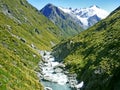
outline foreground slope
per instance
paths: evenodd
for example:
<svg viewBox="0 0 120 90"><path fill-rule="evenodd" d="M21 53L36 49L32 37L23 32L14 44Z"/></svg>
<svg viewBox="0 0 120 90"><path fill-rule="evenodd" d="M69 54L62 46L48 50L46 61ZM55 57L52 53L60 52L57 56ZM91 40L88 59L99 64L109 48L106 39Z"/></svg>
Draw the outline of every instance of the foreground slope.
<svg viewBox="0 0 120 90"><path fill-rule="evenodd" d="M86 83L85 84L83 88L85 90L120 90L120 47L120 7L119 7L109 15L106 19L101 21L92 27L78 35L68 40L62 42L54 48L54 56L55 54L56 58L61 59L61 62L64 58L64 62L66 65L66 69L67 69L72 73L77 73L78 77L78 80L82 80Z"/></svg>
<svg viewBox="0 0 120 90"><path fill-rule="evenodd" d="M40 57L38 53L37 53L35 49L42 49L40 50L46 49L50 49L55 44L59 42L60 30L55 26L49 20L39 13L35 8L28 4L26 0L0 0L0 90L43 90L43 88L41 84L39 83L35 70L37 70L38 62L40 61Z"/></svg>
<svg viewBox="0 0 120 90"><path fill-rule="evenodd" d="M19 40L10 35L7 31L8 30L3 30L3 28L0 28L0 90L43 90L42 87L38 81L38 78L36 77L34 69L38 68L36 67L40 59L39 55L29 47L27 45L23 43Z"/></svg>
<svg viewBox="0 0 120 90"><path fill-rule="evenodd" d="M49 19L56 25L61 29L62 33L63 36L66 37L70 37L76 35L82 31L83 30L78 23L82 23L76 18L76 19L72 17L68 14L63 12L62 10L55 6L51 4L48 4L39 11Z"/></svg>

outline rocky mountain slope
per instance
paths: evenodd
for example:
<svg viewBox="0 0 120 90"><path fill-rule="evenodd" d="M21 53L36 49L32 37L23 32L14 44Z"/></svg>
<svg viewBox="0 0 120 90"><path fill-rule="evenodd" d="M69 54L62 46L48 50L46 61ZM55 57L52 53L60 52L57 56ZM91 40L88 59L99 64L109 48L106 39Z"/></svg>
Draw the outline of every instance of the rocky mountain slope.
<svg viewBox="0 0 120 90"><path fill-rule="evenodd" d="M105 19L101 21L92 27L87 30L82 32L78 35L68 40L63 41L55 47L53 49L53 53L55 57L59 59L66 64L66 69L67 69L72 73L76 73L78 76L78 80L80 81L84 81L85 85L84 84L83 90L120 90L120 47L120 7L119 7L114 11Z"/></svg>
<svg viewBox="0 0 120 90"><path fill-rule="evenodd" d="M59 7L60 9L71 16L76 19L76 17L79 21L80 22L81 22L80 26L84 27L82 28L87 28L94 25L94 24L103 19L107 17L109 14L108 12L102 9L95 5L92 6L88 7L90 8L81 8L79 9L75 8L77 9L67 8Z"/></svg>
<svg viewBox="0 0 120 90"><path fill-rule="evenodd" d="M38 62L40 61L40 57L36 50L38 49L43 50L50 50L51 47L57 43L58 43L61 37L61 30L57 27L54 24L41 14L40 15L39 11L32 6L25 0L0 0L0 90L43 90L43 88L41 84L39 82L37 76L36 78L36 74L35 70L37 70Z"/></svg>
<svg viewBox="0 0 120 90"><path fill-rule="evenodd" d="M76 19L72 17L68 14L65 13L60 9L52 4L48 4L39 11L49 19L62 30L62 34L64 37L68 37L73 36L79 33L83 30L80 26L79 24L81 23L76 17Z"/></svg>

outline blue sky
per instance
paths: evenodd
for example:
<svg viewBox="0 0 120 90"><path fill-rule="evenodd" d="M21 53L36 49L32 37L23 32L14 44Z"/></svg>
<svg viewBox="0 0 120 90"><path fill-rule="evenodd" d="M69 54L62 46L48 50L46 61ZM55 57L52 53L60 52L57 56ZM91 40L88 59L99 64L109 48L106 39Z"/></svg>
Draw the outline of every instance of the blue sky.
<svg viewBox="0 0 120 90"><path fill-rule="evenodd" d="M40 10L42 8L46 5L46 4L51 3L57 6L66 7L68 8L71 7L75 9L76 8L84 8L88 7L92 5L96 5L103 9L104 9L109 12L113 11L115 9L119 6L120 6L120 0L26 0L35 7Z"/></svg>

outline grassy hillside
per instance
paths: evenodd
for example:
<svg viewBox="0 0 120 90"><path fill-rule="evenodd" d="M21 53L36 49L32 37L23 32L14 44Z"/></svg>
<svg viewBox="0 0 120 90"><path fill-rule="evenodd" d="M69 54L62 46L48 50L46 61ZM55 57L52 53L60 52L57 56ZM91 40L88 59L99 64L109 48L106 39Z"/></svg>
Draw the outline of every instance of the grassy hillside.
<svg viewBox="0 0 120 90"><path fill-rule="evenodd" d="M33 7L29 4L28 4L26 0L0 0L0 90L43 90L43 88L39 82L35 71L37 68L39 60L40 62L40 57L38 53L35 49L46 50L50 50L51 47L55 44L59 42L61 36L59 28L58 28L46 18L41 14L40 14L38 10Z"/></svg>
<svg viewBox="0 0 120 90"><path fill-rule="evenodd" d="M64 63L66 64L66 69L67 69L72 73L77 73L78 77L78 80L83 80L85 83L83 90L120 90L120 47L120 7L113 12L104 20L101 21L92 27L78 35L68 40L61 42L60 44L53 48L54 50L54 54L56 57L57 58L61 60L64 59Z"/></svg>
<svg viewBox="0 0 120 90"><path fill-rule="evenodd" d="M48 46L51 47L51 43L49 42L57 43L59 39L60 33L61 33L59 28L58 28L41 14L40 14L38 10L34 8L30 5L28 4L26 0L13 0L12 2L9 0L1 0L0 3L0 9L1 17L3 17L5 15L4 19L0 20L1 22L0 24L7 29L8 28L10 33L11 33L21 38L24 38L28 44L32 44L31 43L35 44L38 48L43 49L49 49ZM57 35L57 39L56 37Z"/></svg>
<svg viewBox="0 0 120 90"><path fill-rule="evenodd" d="M6 30L1 30L3 28L0 28L0 58L0 90L31 90L42 90L42 87L38 81L38 78L36 77L34 69L38 68L37 67L37 65L40 59L39 55L29 47L25 44L23 43L19 40L10 35Z"/></svg>

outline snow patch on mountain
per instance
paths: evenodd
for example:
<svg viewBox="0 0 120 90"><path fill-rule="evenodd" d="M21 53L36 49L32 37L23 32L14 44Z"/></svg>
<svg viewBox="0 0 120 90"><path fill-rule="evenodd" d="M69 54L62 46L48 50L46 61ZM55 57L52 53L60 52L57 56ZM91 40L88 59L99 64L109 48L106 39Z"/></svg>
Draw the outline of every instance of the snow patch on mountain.
<svg viewBox="0 0 120 90"><path fill-rule="evenodd" d="M83 25L87 26L88 24L88 18L82 18L78 16L76 16L83 24Z"/></svg>
<svg viewBox="0 0 120 90"><path fill-rule="evenodd" d="M59 7L59 9L60 9L66 13L69 13L70 15L71 11L71 10L67 8Z"/></svg>
<svg viewBox="0 0 120 90"><path fill-rule="evenodd" d="M96 14L99 18L103 19L107 17L109 14L108 12L102 9L97 6L93 5L93 6L89 8L89 10L93 10L93 15L92 16Z"/></svg>
<svg viewBox="0 0 120 90"><path fill-rule="evenodd" d="M89 22L90 24L89 19L90 18L94 16L95 14L96 16L96 21L91 23L95 23L99 21L97 21L98 19L97 18L100 18L100 20L105 18L110 14L108 12L102 9L95 5L94 5L88 8L81 8L79 9L75 8L77 9L67 8L59 7L59 9L60 9L64 12L69 14L73 17L79 19L82 23L84 27L89 27Z"/></svg>

